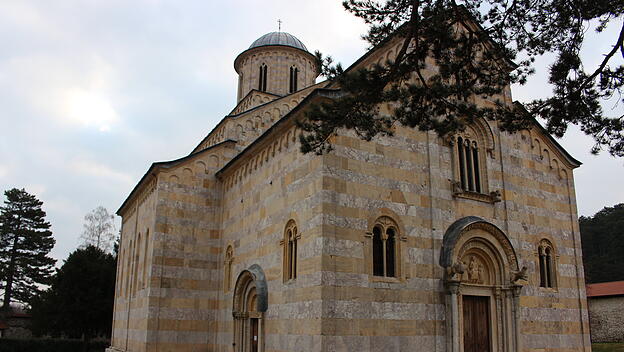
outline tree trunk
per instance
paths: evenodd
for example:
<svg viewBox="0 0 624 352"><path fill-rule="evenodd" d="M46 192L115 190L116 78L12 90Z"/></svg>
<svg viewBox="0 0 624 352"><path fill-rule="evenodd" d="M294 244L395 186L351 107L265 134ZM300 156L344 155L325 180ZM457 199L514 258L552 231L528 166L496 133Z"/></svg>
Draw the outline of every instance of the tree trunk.
<svg viewBox="0 0 624 352"><path fill-rule="evenodd" d="M6 276L6 283L3 303L2 310L10 310L10 304L12 296L12 287L14 279L15 273L15 265L17 246L17 242L18 236L14 234L13 245L11 251L11 257L8 269Z"/></svg>

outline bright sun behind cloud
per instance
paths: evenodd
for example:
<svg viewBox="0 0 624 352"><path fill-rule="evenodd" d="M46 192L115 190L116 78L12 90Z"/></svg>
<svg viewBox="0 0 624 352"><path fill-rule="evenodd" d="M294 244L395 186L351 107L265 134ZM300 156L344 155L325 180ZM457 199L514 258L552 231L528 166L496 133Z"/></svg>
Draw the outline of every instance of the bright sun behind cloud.
<svg viewBox="0 0 624 352"><path fill-rule="evenodd" d="M86 127L94 127L102 132L106 132L110 131L112 125L118 121L119 117L107 98L97 93L83 90L72 90L67 94L66 107L67 118L72 122L81 124Z"/></svg>

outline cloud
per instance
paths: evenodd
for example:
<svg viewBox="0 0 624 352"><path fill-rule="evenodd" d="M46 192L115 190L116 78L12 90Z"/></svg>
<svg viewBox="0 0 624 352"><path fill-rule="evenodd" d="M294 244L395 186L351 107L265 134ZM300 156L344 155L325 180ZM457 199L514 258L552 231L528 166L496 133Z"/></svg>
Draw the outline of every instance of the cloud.
<svg viewBox="0 0 624 352"><path fill-rule="evenodd" d="M117 171L103 164L91 160L79 159L74 159L69 164L70 171L82 175L88 176L92 178L98 178L121 183L125 185L132 184L134 180L129 174Z"/></svg>
<svg viewBox="0 0 624 352"><path fill-rule="evenodd" d="M113 108L110 102L107 98L96 92L91 92L80 89L72 89L66 93L66 103L64 115L68 121L81 124L87 127L96 127L99 131L104 132L110 131L112 125L119 121L119 117L117 113Z"/></svg>
<svg viewBox="0 0 624 352"><path fill-rule="evenodd" d="M40 195L57 239L54 255L61 260L74 248L81 229L84 214L99 205L115 211L153 161L177 159L187 153L235 106L237 77L233 67L234 58L260 36L277 29L277 18L284 20L282 30L297 36L310 51L319 50L347 66L363 54L367 44L359 38L367 30L362 21L344 11L338 0L304 1L189 1L182 3L145 0L132 2L115 0L100 2L73 1L49 2L24 0L0 2L0 105L2 109L0 116L0 191L13 187L31 187ZM591 157L585 153L590 147L586 139L572 134L560 142L586 164L576 171L576 186L580 213L595 212L604 204L624 201L618 179L624 178L622 163L607 156ZM515 96L525 99L550 93L543 79L514 91Z"/></svg>

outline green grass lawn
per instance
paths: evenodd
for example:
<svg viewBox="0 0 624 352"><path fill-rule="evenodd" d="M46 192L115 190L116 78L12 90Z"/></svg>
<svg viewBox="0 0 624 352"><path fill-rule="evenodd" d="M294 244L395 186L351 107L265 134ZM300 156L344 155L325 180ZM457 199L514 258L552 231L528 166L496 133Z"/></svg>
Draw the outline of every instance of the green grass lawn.
<svg viewBox="0 0 624 352"><path fill-rule="evenodd" d="M596 343L592 344L592 351L595 352L624 352L624 343Z"/></svg>

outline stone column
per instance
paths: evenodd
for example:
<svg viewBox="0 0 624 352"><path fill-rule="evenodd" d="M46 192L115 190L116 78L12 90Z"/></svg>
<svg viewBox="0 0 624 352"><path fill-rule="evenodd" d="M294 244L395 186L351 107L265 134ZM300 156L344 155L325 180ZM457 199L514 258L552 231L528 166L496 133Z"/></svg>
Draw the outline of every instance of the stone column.
<svg viewBox="0 0 624 352"><path fill-rule="evenodd" d="M514 351L519 352L522 350L521 341L520 311L520 297L521 293L522 285L512 285L512 293L513 297L512 301L513 319L513 324L515 329L514 334L515 339L514 343L515 347Z"/></svg>
<svg viewBox="0 0 624 352"><path fill-rule="evenodd" d="M459 337L460 339L459 322L459 307L458 302L460 291L460 281L447 281L448 294L450 301L451 312L450 315L451 319L449 324L447 324L448 329L447 334L451 334L450 342L451 346L450 347L449 352L460 352L460 344Z"/></svg>

